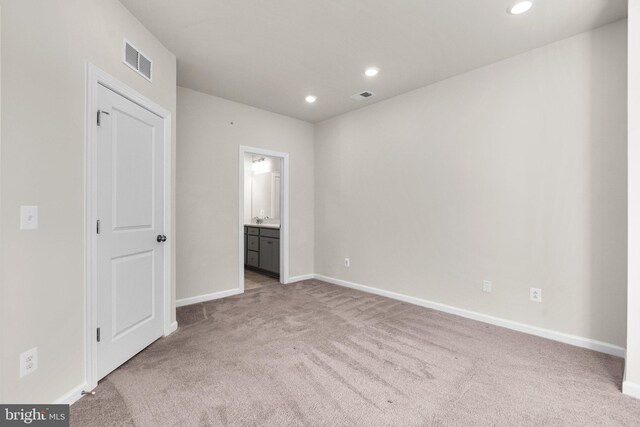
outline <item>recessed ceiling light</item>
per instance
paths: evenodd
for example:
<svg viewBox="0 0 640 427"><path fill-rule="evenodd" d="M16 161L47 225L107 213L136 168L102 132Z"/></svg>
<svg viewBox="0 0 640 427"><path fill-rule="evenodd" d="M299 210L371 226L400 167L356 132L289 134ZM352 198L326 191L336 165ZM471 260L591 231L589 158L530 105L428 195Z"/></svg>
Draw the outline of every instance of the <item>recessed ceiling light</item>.
<svg viewBox="0 0 640 427"><path fill-rule="evenodd" d="M305 97L305 101L308 103L314 103L317 99L317 97L313 95L309 95Z"/></svg>
<svg viewBox="0 0 640 427"><path fill-rule="evenodd" d="M527 12L533 5L533 1L529 0L524 0L526 1L520 1L514 4L510 7L509 6L508 12L514 15L518 15Z"/></svg>
<svg viewBox="0 0 640 427"><path fill-rule="evenodd" d="M371 77L375 76L379 73L379 69L375 67L370 67L365 70L365 75L369 77Z"/></svg>

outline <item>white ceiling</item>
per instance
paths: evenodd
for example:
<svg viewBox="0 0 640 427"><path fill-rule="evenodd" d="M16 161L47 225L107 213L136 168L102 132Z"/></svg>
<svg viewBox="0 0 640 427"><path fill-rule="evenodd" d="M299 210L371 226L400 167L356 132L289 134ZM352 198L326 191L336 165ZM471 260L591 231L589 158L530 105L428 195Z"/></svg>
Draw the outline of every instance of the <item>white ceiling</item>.
<svg viewBox="0 0 640 427"><path fill-rule="evenodd" d="M317 122L455 75L597 27L627 17L627 0L536 0L533 8L524 15L514 16L505 12L513 0L126 0L120 1L178 57L178 85L312 122ZM348 97L364 90L372 90L378 96L359 102ZM381 71L376 78L366 78L362 72L369 66L378 66ZM303 100L307 94L317 95L316 104L308 104Z"/></svg>

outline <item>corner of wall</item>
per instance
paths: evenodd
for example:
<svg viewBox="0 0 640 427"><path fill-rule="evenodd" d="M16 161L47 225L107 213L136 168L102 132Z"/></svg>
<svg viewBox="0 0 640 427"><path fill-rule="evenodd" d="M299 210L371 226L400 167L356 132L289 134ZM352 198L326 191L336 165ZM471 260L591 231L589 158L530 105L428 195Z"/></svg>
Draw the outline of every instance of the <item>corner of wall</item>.
<svg viewBox="0 0 640 427"><path fill-rule="evenodd" d="M622 387L622 391L624 394L637 399L640 399L640 385L633 383L629 381L624 381Z"/></svg>

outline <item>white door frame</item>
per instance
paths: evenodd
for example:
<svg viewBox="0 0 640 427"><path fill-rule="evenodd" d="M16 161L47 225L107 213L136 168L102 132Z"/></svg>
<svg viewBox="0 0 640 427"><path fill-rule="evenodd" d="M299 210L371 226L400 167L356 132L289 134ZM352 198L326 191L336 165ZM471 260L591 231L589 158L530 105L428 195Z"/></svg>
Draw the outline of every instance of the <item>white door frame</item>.
<svg viewBox="0 0 640 427"><path fill-rule="evenodd" d="M245 154L251 154L279 158L281 161L281 196L280 243L280 283L284 284L288 283L289 275L289 241L288 237L289 233L289 155L288 153L240 145L239 150L239 241L239 281L238 288L241 294L244 292L244 190L244 162Z"/></svg>
<svg viewBox="0 0 640 427"><path fill-rule="evenodd" d="M86 88L87 100L86 104L85 143L85 236L86 294L85 326L86 342L85 363L86 389L91 390L97 386L97 342L96 338L97 322L97 245L96 231L97 211L97 132L98 86L101 85L113 91L162 118L164 123L164 233L171 242L174 237L171 228L171 113L167 110L128 87L91 63L86 64ZM164 255L163 311L162 315L163 319L164 336L168 335L177 328L176 322L171 323L171 244L163 245Z"/></svg>

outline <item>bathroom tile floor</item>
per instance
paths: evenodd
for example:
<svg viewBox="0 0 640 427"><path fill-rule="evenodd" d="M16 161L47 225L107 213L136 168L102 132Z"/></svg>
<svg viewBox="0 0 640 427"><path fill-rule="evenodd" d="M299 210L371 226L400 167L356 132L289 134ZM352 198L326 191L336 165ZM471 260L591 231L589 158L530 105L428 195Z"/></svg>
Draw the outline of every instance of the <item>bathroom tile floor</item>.
<svg viewBox="0 0 640 427"><path fill-rule="evenodd" d="M252 270L245 269L244 273L245 279L244 277L245 282L244 284L245 290L255 289L274 284L279 284L278 280L272 277L261 274Z"/></svg>

